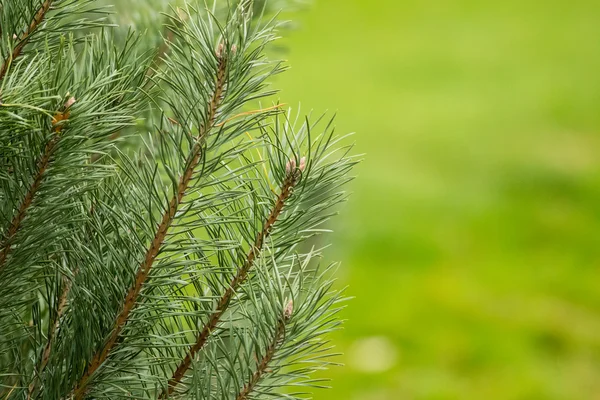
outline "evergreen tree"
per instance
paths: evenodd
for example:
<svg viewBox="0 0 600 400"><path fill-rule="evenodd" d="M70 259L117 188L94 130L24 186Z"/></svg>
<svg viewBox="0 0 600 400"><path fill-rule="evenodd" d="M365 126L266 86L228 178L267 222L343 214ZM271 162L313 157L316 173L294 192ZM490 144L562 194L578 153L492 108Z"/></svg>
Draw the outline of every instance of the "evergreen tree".
<svg viewBox="0 0 600 400"><path fill-rule="evenodd" d="M356 161L333 128L333 119L303 117L276 104L262 105L275 92L268 87L268 79L286 68L281 62L268 60L264 52L277 36L278 22L266 18L266 9L246 0L225 6L207 6L201 1L180 4L164 15L164 28L156 29L164 44L150 50L144 34L119 34L106 10L94 0L0 0L0 399L169 398L204 399L305 398L322 382L311 377L312 372L328 367L331 350L326 335L341 324L335 315L342 305L343 295L332 288L332 265L320 267L321 250L312 238L327 231L325 224L346 197L343 188Z"/></svg>

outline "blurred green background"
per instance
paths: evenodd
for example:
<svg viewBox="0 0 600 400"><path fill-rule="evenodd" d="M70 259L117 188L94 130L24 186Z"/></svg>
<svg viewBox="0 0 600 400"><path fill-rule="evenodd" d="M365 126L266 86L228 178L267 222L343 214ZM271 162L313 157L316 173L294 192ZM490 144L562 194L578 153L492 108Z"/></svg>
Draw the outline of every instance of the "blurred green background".
<svg viewBox="0 0 600 400"><path fill-rule="evenodd" d="M326 373L333 377L332 390L317 392L315 398L361 400L410 399L600 399L600 3L596 1L549 1L543 2L460 0L417 1L317 0L308 9L288 15L299 24L283 42L292 69L278 79L282 101L293 105L301 102L304 109L338 111L338 132L356 131L356 152L367 153L352 186L353 196L337 219L331 258L342 260L340 286L349 285L348 294L354 297L344 315L348 323L334 338L346 366Z"/></svg>

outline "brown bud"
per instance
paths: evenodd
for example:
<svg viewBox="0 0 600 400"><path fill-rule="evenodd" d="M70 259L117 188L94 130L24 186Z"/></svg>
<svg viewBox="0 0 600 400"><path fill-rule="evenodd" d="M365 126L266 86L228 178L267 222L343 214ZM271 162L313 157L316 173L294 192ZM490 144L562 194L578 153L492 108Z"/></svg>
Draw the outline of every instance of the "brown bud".
<svg viewBox="0 0 600 400"><path fill-rule="evenodd" d="M286 322L290 319L293 313L293 300L289 300L284 310L284 318Z"/></svg>
<svg viewBox="0 0 600 400"><path fill-rule="evenodd" d="M237 45L235 44L234 43L231 47L231 53L234 54L237 52Z"/></svg>
<svg viewBox="0 0 600 400"><path fill-rule="evenodd" d="M69 109L76 101L75 97L71 97L64 103L64 110L58 112L53 116L52 120L52 124L54 128L55 133L59 133L63 130L63 126L62 122L70 118L70 111Z"/></svg>

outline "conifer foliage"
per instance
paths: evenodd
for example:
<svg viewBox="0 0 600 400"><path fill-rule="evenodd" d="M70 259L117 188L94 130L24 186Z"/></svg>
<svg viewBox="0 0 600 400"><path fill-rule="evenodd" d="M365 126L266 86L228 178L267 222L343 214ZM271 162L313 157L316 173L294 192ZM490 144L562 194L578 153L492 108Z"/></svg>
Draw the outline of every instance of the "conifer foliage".
<svg viewBox="0 0 600 400"><path fill-rule="evenodd" d="M334 135L332 119L304 117L274 102L268 80L286 66L267 57L269 44L277 38L278 21L267 18L267 9L247 0L218 6L190 0L170 9L164 16L163 45L150 52L142 34L117 35L106 10L93 0L0 0L0 399L213 399L306 398L323 383L311 374L329 365L331 352L326 335L340 325L337 315L344 297L332 287L332 266L321 265L317 236L327 231L327 222L346 197L343 188L356 161L342 137Z"/></svg>

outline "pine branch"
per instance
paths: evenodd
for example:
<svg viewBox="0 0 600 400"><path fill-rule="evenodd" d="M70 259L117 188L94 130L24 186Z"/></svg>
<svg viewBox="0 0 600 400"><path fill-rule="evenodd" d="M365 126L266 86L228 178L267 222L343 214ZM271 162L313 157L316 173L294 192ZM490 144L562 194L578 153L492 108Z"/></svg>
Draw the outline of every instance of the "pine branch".
<svg viewBox="0 0 600 400"><path fill-rule="evenodd" d="M274 93L266 80L286 68L265 56L267 45L278 38L276 20L261 22L266 6L257 19L252 13L262 1L237 0L205 10L206 3L195 0L165 16L171 37L167 37L168 49L158 47L158 40L132 34L116 46L109 28L99 35L86 29L103 24L103 16L91 21L86 18L103 13L95 0L29 0L1 13L3 35L22 34L4 44L0 63L4 102L0 108L0 275L0 397L27 399L41 398L70 400L131 398L152 400L181 394L186 398L247 400L270 395L301 399L304 394L294 392L298 386L315 387L311 373L329 365L330 346L321 336L337 328L340 297L312 261L320 251L303 254L302 243L326 230L324 223L336 212L332 208L346 197L340 188L354 163L333 133L331 120L322 133L313 134L316 123L305 122L298 130L289 114L279 124L280 106L263 107L255 102ZM124 127L142 147L136 155L110 142ZM69 116L69 105L57 103L57 93L76 92L78 111ZM152 48L159 50L162 64L148 73ZM295 300L294 323L289 323L292 312L290 298ZM88 32L67 37L64 32Z"/></svg>
<svg viewBox="0 0 600 400"><path fill-rule="evenodd" d="M27 29L19 39L19 42L10 55L5 59L0 67L0 80L2 80L8 70L9 66L22 52L30 37L41 23L49 10L52 4L53 0L45 0L40 7L36 13Z"/></svg>
<svg viewBox="0 0 600 400"><path fill-rule="evenodd" d="M250 380L246 383L237 396L235 400L246 400L263 377L268 371L271 362L275 354L285 338L286 325L289 321L292 315L293 309L293 302L290 300L285 309L282 317L279 321L276 328L275 333L271 342L265 350L263 356L257 364L255 372L251 375Z"/></svg>
<svg viewBox="0 0 600 400"><path fill-rule="evenodd" d="M72 97L65 104L62 111L58 112L54 117L52 123L52 136L45 146L41 157L37 165L37 171L33 182L26 194L16 214L13 218L3 239L0 243L0 271L4 267L6 259L12 248L12 239L19 229L41 185L53 154L60 139L60 134L64 126L64 121L68 119L70 113L69 109L76 100Z"/></svg>
<svg viewBox="0 0 600 400"><path fill-rule="evenodd" d="M48 363L54 342L54 339L62 317L66 307L68 296L72 286L72 281L64 276L63 281L63 288L57 304L57 306L53 320L50 326L50 330L48 334L47 341L38 366L35 371L35 377L29 386L27 400L31 399L36 388L39 378L45 369Z"/></svg>
<svg viewBox="0 0 600 400"><path fill-rule="evenodd" d="M176 192L171 199L167 210L164 214L153 239L146 253L144 260L140 265L137 271L133 286L129 290L125 298L122 310L117 317L115 325L109 338L100 350L95 354L83 375L76 385L73 394L74 399L79 400L85 395L88 382L96 370L101 366L118 343L120 334L128 320L131 312L136 303L156 258L161 250L162 245L177 212L179 206L188 188L194 172L201 159L203 145L206 137L214 127L218 108L223 97L226 81L227 59L221 42L216 53L218 62L214 92L208 105L206 124L201 126L190 155L191 159L177 185Z"/></svg>
<svg viewBox="0 0 600 400"><path fill-rule="evenodd" d="M264 242L268 237L273 227L280 215L286 202L292 194L294 186L298 183L302 173L306 166L304 157L297 169L294 159L288 162L286 170L287 174L281 187L281 190L271 211L262 229L258 234L253 245L247 255L244 263L232 280L228 287L220 298L215 311L211 315L208 321L203 327L195 342L177 368L168 382L168 390L162 393L161 398L165 398L172 394L185 375L197 353L204 347L208 339L220 321L237 289L246 279L257 258L260 256Z"/></svg>

